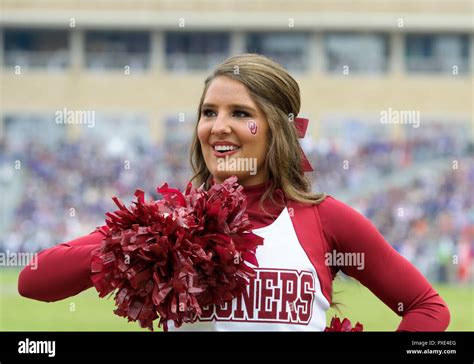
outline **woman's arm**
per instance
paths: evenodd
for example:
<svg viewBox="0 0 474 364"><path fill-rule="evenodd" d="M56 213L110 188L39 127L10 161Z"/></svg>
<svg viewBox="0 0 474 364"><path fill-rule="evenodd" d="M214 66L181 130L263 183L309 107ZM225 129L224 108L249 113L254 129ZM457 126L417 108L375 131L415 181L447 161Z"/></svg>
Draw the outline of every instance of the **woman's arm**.
<svg viewBox="0 0 474 364"><path fill-rule="evenodd" d="M408 261L395 251L368 219L349 206L329 196L326 200L318 206L324 232L330 246L339 252L346 253L362 253L358 258L363 258L363 266L352 265L339 267L344 273L358 280L395 312L403 318L398 328L399 331L443 331L448 327L450 316L447 305L422 274Z"/></svg>
<svg viewBox="0 0 474 364"><path fill-rule="evenodd" d="M79 293L91 287L92 283L90 279L91 275L91 254L94 249L98 248L105 235L100 229L98 229L88 235L55 246L40 252L37 258L37 269L33 269L30 265L26 266L20 273L18 283L18 290L20 294L25 297L41 301L50 302L61 300Z"/></svg>

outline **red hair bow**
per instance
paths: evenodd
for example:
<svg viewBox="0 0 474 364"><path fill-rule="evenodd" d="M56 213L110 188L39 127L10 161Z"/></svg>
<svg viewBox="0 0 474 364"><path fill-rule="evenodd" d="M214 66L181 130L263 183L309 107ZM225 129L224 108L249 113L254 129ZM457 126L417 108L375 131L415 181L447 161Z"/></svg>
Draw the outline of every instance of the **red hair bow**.
<svg viewBox="0 0 474 364"><path fill-rule="evenodd" d="M304 138L305 136L309 121L309 119L303 118L297 118L294 120L294 124L296 128L297 132L298 138ZM303 150L300 145L300 148L302 156L301 167L303 171L303 173L306 172L310 172L314 171L306 156Z"/></svg>

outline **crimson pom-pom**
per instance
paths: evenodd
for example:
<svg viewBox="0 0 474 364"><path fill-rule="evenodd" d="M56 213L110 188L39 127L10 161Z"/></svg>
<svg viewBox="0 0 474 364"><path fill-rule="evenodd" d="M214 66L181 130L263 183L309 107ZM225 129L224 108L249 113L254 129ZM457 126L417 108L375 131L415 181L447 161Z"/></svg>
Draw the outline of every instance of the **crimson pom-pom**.
<svg viewBox="0 0 474 364"><path fill-rule="evenodd" d="M325 328L324 332L362 332L363 330L363 325L358 322L357 322L355 326L353 328L349 319L346 318L345 317L341 323L341 319L336 316L334 316L331 320L330 326Z"/></svg>
<svg viewBox="0 0 474 364"><path fill-rule="evenodd" d="M255 271L249 264L258 266L255 254L256 249L264 240L251 232L252 226L246 213L246 198L234 175L220 184L215 184L206 192L202 187L196 188L189 183L184 194L176 189L169 188L166 183L157 190L164 199L145 201L145 192L136 189L131 207L127 208L118 198L112 197L119 210L106 213L106 224L108 228L100 247L94 251L92 258L92 281L101 298L115 293L115 314L140 323L141 327L148 328L153 331L153 322L158 319L158 327L163 326L166 331L169 322L173 321L176 327L195 322L205 306L222 304L242 294Z"/></svg>

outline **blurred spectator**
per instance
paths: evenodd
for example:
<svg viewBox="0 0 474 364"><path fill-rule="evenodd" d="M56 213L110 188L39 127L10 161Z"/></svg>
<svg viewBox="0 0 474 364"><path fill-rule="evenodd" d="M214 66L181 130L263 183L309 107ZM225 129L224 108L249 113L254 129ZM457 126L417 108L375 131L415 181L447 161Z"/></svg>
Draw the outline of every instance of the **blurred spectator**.
<svg viewBox="0 0 474 364"><path fill-rule="evenodd" d="M467 139L461 140L450 132L449 127L434 126L423 131L422 135L401 140L379 139L353 144L342 141L322 139L316 142L307 137L302 145L316 171L311 174L314 190L324 191L335 196L347 192L354 192L357 197L350 204L367 216L395 248L434 282L472 281L472 259L474 247L474 211L473 207L474 169L472 162L472 147ZM17 160L22 161L23 180L17 182L22 186L19 200L12 212L12 221L0 243L0 250L21 251L37 251L85 234L104 222L104 213L116 208L110 197L117 196L129 205L136 188L140 188L153 198L158 198L155 188L166 182L183 190L191 174L188 159L189 141L177 137L183 133L170 131L175 137L168 138L162 146L132 136L111 138L106 143L102 137L91 133L76 140L47 143L37 138L33 129L28 133L22 131L22 143L4 138L1 142L0 168L3 188L13 176L9 168ZM449 163L454 159L459 161L459 169L445 168L441 171L422 172L423 166L436 159L443 159ZM381 178L394 182L402 170L415 173L408 184L385 186ZM360 196L358 192L368 185L375 188Z"/></svg>

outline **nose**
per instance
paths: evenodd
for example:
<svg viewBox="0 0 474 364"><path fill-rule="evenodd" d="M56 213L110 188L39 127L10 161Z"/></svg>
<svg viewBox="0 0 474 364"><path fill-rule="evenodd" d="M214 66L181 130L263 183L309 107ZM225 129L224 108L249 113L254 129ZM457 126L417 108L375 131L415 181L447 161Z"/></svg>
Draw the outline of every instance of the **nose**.
<svg viewBox="0 0 474 364"><path fill-rule="evenodd" d="M214 124L211 130L211 134L219 135L220 134L230 134L231 132L231 128L228 122L228 119L224 116L218 116L216 119Z"/></svg>

